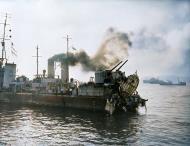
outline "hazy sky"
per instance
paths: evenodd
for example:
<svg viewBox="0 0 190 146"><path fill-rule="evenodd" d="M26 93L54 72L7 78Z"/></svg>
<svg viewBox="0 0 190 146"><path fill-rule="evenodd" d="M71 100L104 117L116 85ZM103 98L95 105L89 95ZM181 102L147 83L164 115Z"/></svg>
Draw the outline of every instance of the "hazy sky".
<svg viewBox="0 0 190 146"><path fill-rule="evenodd" d="M130 34L133 45L128 52L129 56L128 57L129 61L123 69L127 74L134 73L137 69L140 76L148 76L171 75L183 76L189 74L190 70L190 2L188 1L161 0L155 1L148 1L138 0L134 1L110 0L103 1L99 0L90 1L84 0L77 0L73 1L67 0L0 0L0 22L4 21L3 14L6 12L12 14L8 21L11 25L12 31L12 40L14 43L18 56L13 58L8 47L7 50L10 61L14 60L18 65L18 75L24 74L31 78L36 72L36 65L35 58L31 57L36 54L36 47L38 43L40 49L39 52L42 57L40 59L40 72L47 67L47 59L55 54L66 52L66 42L63 37L69 34L72 38L70 41L70 47L73 46L78 49L84 49L89 55L93 56L97 50L101 43L106 31L111 27L112 27L121 32L127 32ZM71 75L75 78L88 80L88 76L93 73L83 73L78 65L78 67L71 68ZM0 31L2 34L2 25Z"/></svg>

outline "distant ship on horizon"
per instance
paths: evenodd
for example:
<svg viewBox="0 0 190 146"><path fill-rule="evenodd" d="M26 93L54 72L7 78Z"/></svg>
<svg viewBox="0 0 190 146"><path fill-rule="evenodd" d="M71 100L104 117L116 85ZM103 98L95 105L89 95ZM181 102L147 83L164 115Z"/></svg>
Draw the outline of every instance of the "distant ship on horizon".
<svg viewBox="0 0 190 146"><path fill-rule="evenodd" d="M164 81L159 84L161 85L173 85L186 86L186 82L182 81L178 81L178 83L174 83L171 81Z"/></svg>
<svg viewBox="0 0 190 146"><path fill-rule="evenodd" d="M173 85L186 86L186 82L182 81L179 80L179 78L177 83L173 83L172 81L168 80L167 81L161 80L157 78L152 77L152 78L144 80L143 79L143 83L155 84L164 85Z"/></svg>
<svg viewBox="0 0 190 146"><path fill-rule="evenodd" d="M155 84L159 84L163 81L161 80L160 80L157 78L152 77L152 78L144 80L143 79L143 83Z"/></svg>

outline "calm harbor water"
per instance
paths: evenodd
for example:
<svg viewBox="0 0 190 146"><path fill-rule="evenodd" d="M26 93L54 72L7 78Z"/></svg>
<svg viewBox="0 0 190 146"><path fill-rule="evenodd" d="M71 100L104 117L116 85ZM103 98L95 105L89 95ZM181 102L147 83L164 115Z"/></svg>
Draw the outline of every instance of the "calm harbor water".
<svg viewBox="0 0 190 146"><path fill-rule="evenodd" d="M138 91L144 97L149 99L147 106L147 113L144 108L139 109L139 113L134 114L130 113L110 116L105 113L99 112L91 112L80 110L40 107L26 107L0 103L0 145L16 145L20 146L25 145L38 145L42 146L49 145L120 145L181 145L190 145L190 86L182 87L184 86L171 86L149 85L141 84Z"/></svg>

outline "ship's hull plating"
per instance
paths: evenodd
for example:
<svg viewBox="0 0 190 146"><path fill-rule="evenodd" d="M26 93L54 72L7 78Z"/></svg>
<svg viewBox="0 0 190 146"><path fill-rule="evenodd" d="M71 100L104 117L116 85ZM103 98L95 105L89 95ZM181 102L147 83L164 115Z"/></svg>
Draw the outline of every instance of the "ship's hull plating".
<svg viewBox="0 0 190 146"><path fill-rule="evenodd" d="M82 109L91 110L95 111L100 110L102 111L105 110L106 100L104 97L97 96L78 96L60 95L41 94L22 93L12 94L14 93L8 92L1 92L0 95L0 102L6 102L15 104L32 105L46 106L65 107Z"/></svg>

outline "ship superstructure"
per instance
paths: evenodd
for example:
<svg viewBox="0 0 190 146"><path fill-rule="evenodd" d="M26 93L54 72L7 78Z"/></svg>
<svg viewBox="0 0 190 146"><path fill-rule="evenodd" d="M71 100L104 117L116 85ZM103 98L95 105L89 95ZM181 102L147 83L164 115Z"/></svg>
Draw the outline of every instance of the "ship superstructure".
<svg viewBox="0 0 190 146"><path fill-rule="evenodd" d="M10 24L7 24L7 21L8 15L6 12L5 16L5 20L2 24L1 22L0 25L3 25L3 31L1 39L0 37L2 50L1 52L0 65L0 91L5 90L9 90L10 87L12 83L13 82L15 81L16 73L16 65L17 64L8 62L8 60L6 54L6 42L11 40L11 38L12 36L7 34L6 32L7 30L7 26ZM11 29L9 29L9 32L11 32ZM11 44L12 45L13 45L12 41Z"/></svg>

